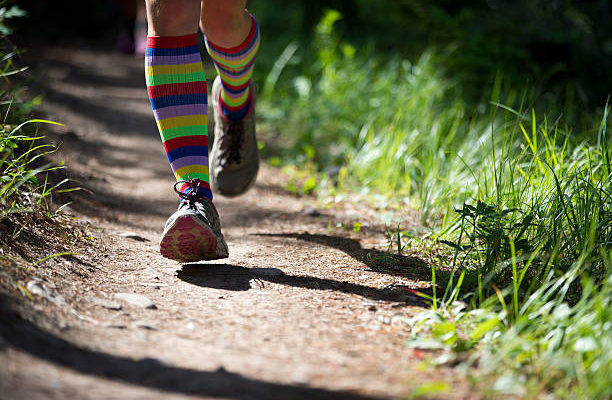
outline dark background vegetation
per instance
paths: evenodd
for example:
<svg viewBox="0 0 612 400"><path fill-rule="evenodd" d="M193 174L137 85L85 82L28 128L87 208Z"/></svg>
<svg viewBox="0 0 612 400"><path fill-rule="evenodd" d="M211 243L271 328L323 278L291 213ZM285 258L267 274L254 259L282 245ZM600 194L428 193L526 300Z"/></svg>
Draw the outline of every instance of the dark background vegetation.
<svg viewBox="0 0 612 400"><path fill-rule="evenodd" d="M284 47L291 41L296 41L305 47L312 41L312 31L326 9L337 9L344 17L336 25L337 33L359 51L371 45L381 58L393 55L414 59L426 49L435 48L444 57L442 64L448 75L459 80L466 98L476 100L486 95L497 73L501 71L507 83L516 88L531 87L537 96L552 97L566 108L569 104L588 109L604 105L612 87L612 3L608 0L577 1L565 0L403 0L385 1L363 0L252 0L248 5L262 27L264 44L258 62L259 78L267 72ZM60 40L97 43L111 47L120 22L118 3L111 0L96 2L70 0L46 1L27 0L19 4L30 16L19 21L19 34L43 43Z"/></svg>

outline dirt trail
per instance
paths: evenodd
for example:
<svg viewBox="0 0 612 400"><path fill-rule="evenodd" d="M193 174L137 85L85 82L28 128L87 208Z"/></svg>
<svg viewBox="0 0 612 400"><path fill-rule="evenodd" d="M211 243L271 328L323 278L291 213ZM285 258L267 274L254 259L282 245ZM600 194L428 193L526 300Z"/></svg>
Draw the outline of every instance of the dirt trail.
<svg viewBox="0 0 612 400"><path fill-rule="evenodd" d="M366 209L303 211L315 205L313 199L301 199L282 192L274 169L264 168L254 189L237 199L215 198L230 249L230 258L213 263L177 264L158 255L157 240L164 222L177 205L170 174L146 96L141 61L130 57L93 52L47 49L36 61L36 89L44 93L43 110L52 118L64 123L62 156L71 170L93 193L78 195L71 212L91 222L94 241L89 252L78 257L86 272L80 275L58 269L59 279L40 266L47 288L64 300L53 302L36 297L29 318L0 323L0 398L163 399L188 397L242 399L381 399L403 397L426 378L414 370L420 361L404 345L410 331L400 319L413 313L415 300L404 288L413 287L423 263L406 257L402 268L380 267L365 254L377 255L374 245L385 239ZM116 297L119 292L143 295L154 304L147 309ZM364 222L365 229L357 235L345 228L335 228L339 221L349 226L352 221ZM470 397L464 385L458 385L453 397ZM452 382L455 376L449 372L443 379Z"/></svg>

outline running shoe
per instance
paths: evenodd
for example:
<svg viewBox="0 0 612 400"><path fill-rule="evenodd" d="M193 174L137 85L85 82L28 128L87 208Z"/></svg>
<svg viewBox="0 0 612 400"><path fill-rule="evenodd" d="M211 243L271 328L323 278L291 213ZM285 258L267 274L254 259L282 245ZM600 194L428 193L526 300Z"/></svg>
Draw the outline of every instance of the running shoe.
<svg viewBox="0 0 612 400"><path fill-rule="evenodd" d="M178 210L167 220L160 241L160 252L164 257L181 262L188 262L219 259L228 257L228 248L222 233L218 213L213 203L199 192L199 180L195 179L188 181L180 181L175 184L174 188L181 200ZM184 187L183 192L176 187L180 185Z"/></svg>
<svg viewBox="0 0 612 400"><path fill-rule="evenodd" d="M255 182L259 166L259 159L255 129L254 106L255 99L254 86L249 83L253 95L252 100L246 115L242 120L238 121L229 120L223 115L219 102L221 87L221 79L217 75L212 88L212 103L214 127L214 136L211 154L211 180L218 193L228 197L240 195L247 191Z"/></svg>

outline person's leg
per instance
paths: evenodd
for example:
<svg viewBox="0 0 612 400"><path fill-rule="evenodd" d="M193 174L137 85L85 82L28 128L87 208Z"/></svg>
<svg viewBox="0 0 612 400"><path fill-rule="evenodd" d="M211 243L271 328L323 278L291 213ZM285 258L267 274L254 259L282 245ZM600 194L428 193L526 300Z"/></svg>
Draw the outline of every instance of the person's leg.
<svg viewBox="0 0 612 400"><path fill-rule="evenodd" d="M198 26L200 18L200 10L201 4L200 0L145 0L147 13L148 31L148 36L170 36L168 37L188 35L197 33Z"/></svg>
<svg viewBox="0 0 612 400"><path fill-rule="evenodd" d="M247 113L252 94L251 95L249 84L253 69L254 60L259 46L259 32L255 20L245 8L247 0L204 0L202 4L201 21L201 27L206 39L206 46L221 79L221 94L219 102L224 115L228 118L234 120L241 120Z"/></svg>
<svg viewBox="0 0 612 400"><path fill-rule="evenodd" d="M246 0L202 0L202 9L200 15L200 27L207 38L217 45L227 48L231 48L240 45L249 34L251 27L251 15L246 9Z"/></svg>
<svg viewBox="0 0 612 400"><path fill-rule="evenodd" d="M200 0L147 0L148 34L145 61L147 90L167 156L177 181L189 181L182 184L179 193L182 200L179 210L170 217L160 240L160 251L165 257L181 261L187 261L227 257L227 247L221 233L217 214L212 203L212 195L209 184L208 165L207 108L207 93L205 77L197 43L197 32L200 9Z"/></svg>
<svg viewBox="0 0 612 400"><path fill-rule="evenodd" d="M212 195L208 183L207 87L202 64L197 44L197 33L200 9L200 0L147 0L148 30L147 48L145 53L146 75L148 93L163 143L172 169L177 180L187 180L195 178L202 180L207 197L212 200Z"/></svg>
<svg viewBox="0 0 612 400"><path fill-rule="evenodd" d="M245 8L246 0L203 0L201 16L201 28L205 35L206 47L219 75L213 83L211 113L214 117L215 139L211 154L211 180L219 193L228 196L243 194L255 181L259 164L255 128L254 109L255 103L251 78L254 62L259 46L260 35L256 21Z"/></svg>

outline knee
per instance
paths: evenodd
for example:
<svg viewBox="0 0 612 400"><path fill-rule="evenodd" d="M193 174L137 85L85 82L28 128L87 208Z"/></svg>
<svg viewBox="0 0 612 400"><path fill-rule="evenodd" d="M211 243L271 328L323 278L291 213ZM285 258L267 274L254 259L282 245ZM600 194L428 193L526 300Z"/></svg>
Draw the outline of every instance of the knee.
<svg viewBox="0 0 612 400"><path fill-rule="evenodd" d="M149 35L168 36L178 36L197 32L200 10L200 0L146 0Z"/></svg>

